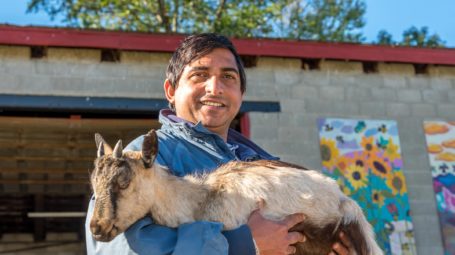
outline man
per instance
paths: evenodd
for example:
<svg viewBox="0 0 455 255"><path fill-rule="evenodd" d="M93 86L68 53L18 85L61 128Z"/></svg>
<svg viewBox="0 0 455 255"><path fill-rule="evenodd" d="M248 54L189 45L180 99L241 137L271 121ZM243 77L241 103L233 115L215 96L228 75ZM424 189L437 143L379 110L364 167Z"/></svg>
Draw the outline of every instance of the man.
<svg viewBox="0 0 455 255"><path fill-rule="evenodd" d="M161 129L157 132L159 139L159 151L155 161L168 168L172 173L179 176L213 170L221 164L234 160L248 161L262 159L277 159L266 152L234 130L228 128L239 111L246 88L246 78L240 58L232 44L226 37L214 34L201 34L187 37L172 56L166 73L167 78L164 84L164 92L172 110L167 109L160 112ZM296 248L291 245L306 240L300 232L287 232L295 225L304 220L304 216L300 214L291 215L278 222L268 220L262 217L259 204L259 209L251 214L247 224L230 231L222 231L222 224L214 222L196 222L182 225L175 229L155 225L149 217L143 218L108 244L94 241L86 224L88 254L234 254L238 255L271 254L293 254ZM334 252L340 255L348 255L349 240L342 236L343 243L334 244ZM141 136L127 146L124 150L139 150L142 143ZM87 224L91 217L93 203L91 201L87 218Z"/></svg>

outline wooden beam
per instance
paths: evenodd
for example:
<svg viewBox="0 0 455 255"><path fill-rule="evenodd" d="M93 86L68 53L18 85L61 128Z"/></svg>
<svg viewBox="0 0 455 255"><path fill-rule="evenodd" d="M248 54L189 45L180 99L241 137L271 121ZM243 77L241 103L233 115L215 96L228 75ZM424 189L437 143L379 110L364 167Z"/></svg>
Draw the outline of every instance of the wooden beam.
<svg viewBox="0 0 455 255"><path fill-rule="evenodd" d="M37 179L4 179L0 180L0 184L7 185L59 185L80 184L84 184L89 185L89 181L87 177L87 179L81 179L50 179L45 180Z"/></svg>
<svg viewBox="0 0 455 255"><path fill-rule="evenodd" d="M86 174L88 175L91 169L90 168L72 169L64 169L58 168L60 169L42 168L0 168L0 173L20 173L41 174L62 174L66 173L81 174Z"/></svg>

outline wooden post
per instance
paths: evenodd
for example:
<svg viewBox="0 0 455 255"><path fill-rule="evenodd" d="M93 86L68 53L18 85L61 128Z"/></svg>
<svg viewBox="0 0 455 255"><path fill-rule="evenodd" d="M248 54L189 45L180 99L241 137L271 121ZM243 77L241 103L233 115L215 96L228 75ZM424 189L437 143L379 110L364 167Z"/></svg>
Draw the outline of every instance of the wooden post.
<svg viewBox="0 0 455 255"><path fill-rule="evenodd" d="M35 242L44 241L46 237L45 224L45 219L43 218L35 218L34 221L34 240ZM44 195L42 194L37 194L35 195L34 196L34 211L37 212L44 211Z"/></svg>

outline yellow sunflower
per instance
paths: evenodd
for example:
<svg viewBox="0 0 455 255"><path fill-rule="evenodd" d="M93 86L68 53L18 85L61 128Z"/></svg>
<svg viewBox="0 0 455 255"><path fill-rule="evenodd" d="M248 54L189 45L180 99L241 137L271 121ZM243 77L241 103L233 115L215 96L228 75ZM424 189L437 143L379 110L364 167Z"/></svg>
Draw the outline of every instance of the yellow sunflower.
<svg viewBox="0 0 455 255"><path fill-rule="evenodd" d="M391 188L393 196L398 194L402 195L407 192L407 188L405 182L405 178L402 171L394 171L396 172L392 172L388 177L386 181L388 187Z"/></svg>
<svg viewBox="0 0 455 255"><path fill-rule="evenodd" d="M373 203L379 205L377 206L382 207L384 204L385 198L381 193L379 190L373 190L372 193L372 199Z"/></svg>
<svg viewBox="0 0 455 255"><path fill-rule="evenodd" d="M382 158L378 157L376 154L372 154L368 159L368 166L372 171L372 173L380 177L385 178L389 175L392 169L390 162L391 161L386 161Z"/></svg>
<svg viewBox="0 0 455 255"><path fill-rule="evenodd" d="M350 164L346 169L346 177L349 182L355 190L359 189L368 185L368 174L364 167L359 166L354 164Z"/></svg>
<svg viewBox="0 0 455 255"><path fill-rule="evenodd" d="M339 155L339 151L336 147L336 141L332 139L329 139L321 138L320 147L322 162L323 167L327 169L332 169L335 164L336 160L337 159Z"/></svg>
<svg viewBox="0 0 455 255"><path fill-rule="evenodd" d="M375 143L374 137L373 136L367 137L364 136L362 137L361 146L365 152L369 155L374 154L377 152L377 147Z"/></svg>
<svg viewBox="0 0 455 255"><path fill-rule="evenodd" d="M358 151L353 153L353 157L348 159L348 165L352 164L357 166L365 168L366 171L368 163L367 160L367 154L362 151Z"/></svg>
<svg viewBox="0 0 455 255"><path fill-rule="evenodd" d="M400 159L401 157L401 155L399 153L399 149L398 145L395 144L394 145L392 137L391 139L390 137L389 142L385 151L385 154L390 160L392 162L397 159Z"/></svg>
<svg viewBox="0 0 455 255"><path fill-rule="evenodd" d="M350 159L346 158L348 157L341 156L336 159L336 163L335 164L338 169L343 172L344 172L346 168L347 168L350 163Z"/></svg>

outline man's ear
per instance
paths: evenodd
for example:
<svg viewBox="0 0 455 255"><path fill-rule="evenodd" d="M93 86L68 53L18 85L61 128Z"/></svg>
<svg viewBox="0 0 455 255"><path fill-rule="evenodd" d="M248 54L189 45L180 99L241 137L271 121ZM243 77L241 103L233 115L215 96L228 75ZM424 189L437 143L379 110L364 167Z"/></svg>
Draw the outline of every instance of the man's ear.
<svg viewBox="0 0 455 255"><path fill-rule="evenodd" d="M164 83L164 88L165 94L167 99L170 104L174 105L175 99L175 91L174 87L173 87L168 79L166 79Z"/></svg>

